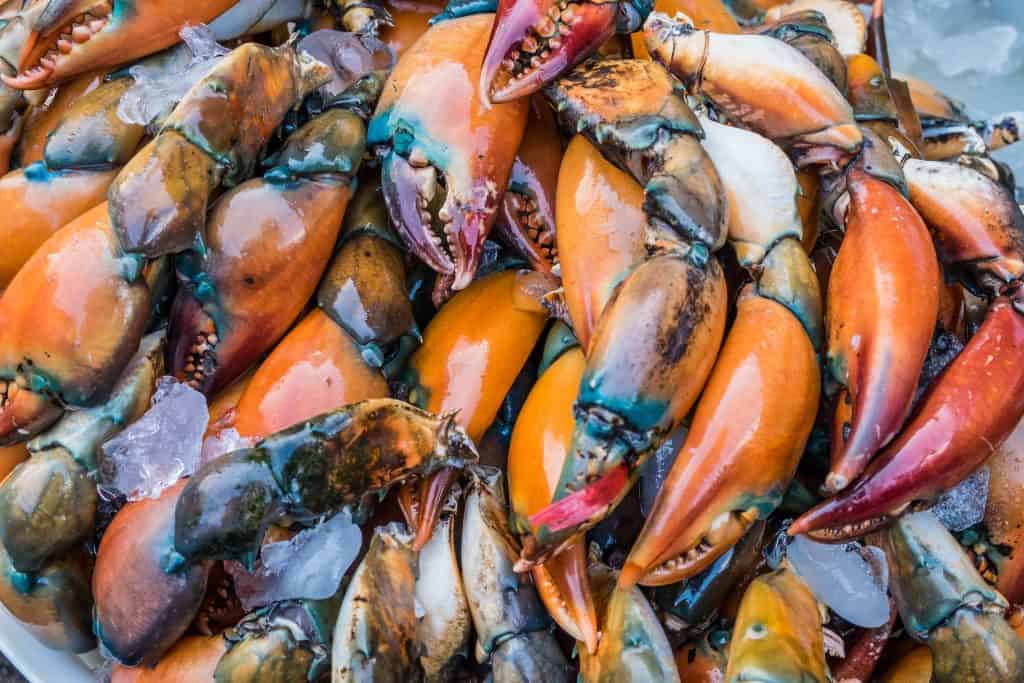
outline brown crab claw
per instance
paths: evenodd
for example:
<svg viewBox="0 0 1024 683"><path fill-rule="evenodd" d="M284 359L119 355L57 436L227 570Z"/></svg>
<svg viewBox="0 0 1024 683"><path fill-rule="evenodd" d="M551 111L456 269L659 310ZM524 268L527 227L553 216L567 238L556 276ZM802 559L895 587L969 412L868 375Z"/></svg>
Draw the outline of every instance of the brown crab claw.
<svg viewBox="0 0 1024 683"><path fill-rule="evenodd" d="M482 90L495 102L505 102L532 94L589 56L614 33L617 8L616 2L571 2L562 9L556 0L500 0L482 71Z"/></svg>
<svg viewBox="0 0 1024 683"><path fill-rule="evenodd" d="M232 0L215 0L199 3L167 3L160 0L51 0L36 21L32 32L23 46L16 76L3 76L4 82L12 88L27 90L51 88L85 72L129 62L159 51L178 42L180 30L186 25L209 22L237 3Z"/></svg>

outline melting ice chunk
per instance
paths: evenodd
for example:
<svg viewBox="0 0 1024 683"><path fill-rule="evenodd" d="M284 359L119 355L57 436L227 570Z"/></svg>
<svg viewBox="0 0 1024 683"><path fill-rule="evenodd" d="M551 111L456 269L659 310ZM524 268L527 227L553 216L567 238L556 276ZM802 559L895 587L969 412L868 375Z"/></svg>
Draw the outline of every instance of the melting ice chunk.
<svg viewBox="0 0 1024 683"><path fill-rule="evenodd" d="M931 509L947 529L953 532L961 531L981 522L984 518L989 486L989 469L986 465L943 494Z"/></svg>
<svg viewBox="0 0 1024 683"><path fill-rule="evenodd" d="M126 123L147 126L169 114L196 82L206 75L219 60L230 51L217 43L208 27L202 24L183 28L180 34L185 45L177 47L136 64L128 70L135 82L123 95L118 107L118 117Z"/></svg>
<svg viewBox="0 0 1024 683"><path fill-rule="evenodd" d="M234 427L221 430L208 436L203 440L200 464L202 466L228 453L251 447L255 440L240 435Z"/></svg>
<svg viewBox="0 0 1024 683"><path fill-rule="evenodd" d="M886 595L887 577L878 571L873 555L868 557L873 561L866 560L861 545L854 543L842 545L822 544L799 535L791 541L787 549L787 556L793 568L808 585L816 597L844 619L852 624L867 628L874 628L885 624L889 617L889 603Z"/></svg>
<svg viewBox="0 0 1024 683"><path fill-rule="evenodd" d="M362 533L354 523L348 510L344 510L312 528L303 531L287 541L268 544L262 547L260 562L253 573L241 571L234 572L235 588L244 608L250 610L276 602L295 599L325 599L335 594L345 573L361 551Z"/></svg>
<svg viewBox="0 0 1024 683"><path fill-rule="evenodd" d="M199 463L203 436L208 420L208 412L205 396L171 377L164 377L159 380L149 411L101 447L100 483L121 492L130 500L156 497L165 489L182 477L192 475Z"/></svg>

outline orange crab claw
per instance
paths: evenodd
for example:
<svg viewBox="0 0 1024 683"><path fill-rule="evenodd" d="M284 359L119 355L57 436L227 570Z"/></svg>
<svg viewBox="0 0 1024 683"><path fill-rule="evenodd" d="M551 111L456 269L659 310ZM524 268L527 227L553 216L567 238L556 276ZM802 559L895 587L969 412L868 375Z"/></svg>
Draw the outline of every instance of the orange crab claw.
<svg viewBox="0 0 1024 683"><path fill-rule="evenodd" d="M88 71L123 64L157 52L178 42L181 29L188 25L208 22L236 4L238 0L211 0L200 3L168 3L157 0L64 0L49 3L37 21L20 54L19 74L12 76L3 76L3 81L12 88L31 90L50 88Z"/></svg>
<svg viewBox="0 0 1024 683"><path fill-rule="evenodd" d="M977 469L1010 434L1024 412L1024 366L1019 361L1019 353L1024 344L1024 318L1009 299L1001 297L993 303L983 324L961 353L935 382L914 417L902 432L868 468L860 480L837 496L821 503L796 520L789 528L790 535L806 534L820 541L837 542L862 535L871 530L888 524L912 503L930 501Z"/></svg>
<svg viewBox="0 0 1024 683"><path fill-rule="evenodd" d="M442 21L433 25L403 56L389 76L369 127L368 142L382 158L383 191L393 223L412 251L441 276L436 294L438 299L448 298L449 290L462 290L472 282L486 240L501 204L515 156L525 129L529 101L492 105L485 100L479 84L485 37L494 15L480 14ZM438 107L437 93L446 93L445 107Z"/></svg>
<svg viewBox="0 0 1024 683"><path fill-rule="evenodd" d="M121 254L109 220L106 204L100 204L54 234L21 269L0 301L0 377L4 380L0 397L0 443L24 440L57 418L61 412L54 402L82 406L104 400L121 371L138 348L151 309L149 288L142 277L141 260Z"/></svg>
<svg viewBox="0 0 1024 683"><path fill-rule="evenodd" d="M350 113L332 109L295 133L284 153L291 170L284 183L271 172L265 178L248 181L223 196L214 207L207 222L206 249L201 253L191 253L178 257L177 268L184 286L180 289L171 314L170 372L204 393L213 394L237 378L289 329L314 291L335 243L352 191L351 173L357 168L364 151L362 120Z"/></svg>
<svg viewBox="0 0 1024 683"><path fill-rule="evenodd" d="M908 201L890 184L855 169L848 174L850 205L846 217L846 233L831 272L828 301L828 365L832 380L840 385L833 426L831 471L823 488L831 494L843 489L863 471L870 459L896 435L908 415L938 316L940 275L934 248L925 224ZM906 304L913 292L914 305Z"/></svg>
<svg viewBox="0 0 1024 683"><path fill-rule="evenodd" d="M481 278L447 302L425 330L422 345L410 358L403 382L410 388L408 402L435 414L452 415L474 443L479 443L496 416L502 402L539 339L547 319L544 309L523 307L520 302L523 291L536 276L512 271L505 271ZM416 538L425 543L433 532L450 484L455 480L452 474L441 471L432 475L426 482L413 484L415 491L404 492L408 502L405 507L417 509Z"/></svg>
<svg viewBox="0 0 1024 683"><path fill-rule="evenodd" d="M737 316L698 407L685 444L656 498L651 511L618 579L625 589L637 584L660 585L678 582L702 571L735 544L751 525L774 510L793 475L816 416L820 380L814 350L801 322L784 306L747 290L739 301Z"/></svg>
<svg viewBox="0 0 1024 683"><path fill-rule="evenodd" d="M566 387L578 387L585 367L584 355L578 347L566 351L544 372L531 391L516 422L511 438L508 467L508 480L513 529L521 533L531 531L529 518L551 501L565 459L569 452L574 424L572 408L576 395ZM586 543L582 535L562 552L532 570L538 593L555 620L565 631L584 644L589 654L596 652L598 637L598 620L593 597L587 575Z"/></svg>
<svg viewBox="0 0 1024 683"><path fill-rule="evenodd" d="M643 188L630 176L607 161L596 147L580 134L570 142L560 167L556 197L557 242L566 302L575 335L584 349L588 349L598 320L620 281L646 256L646 217L643 210Z"/></svg>
<svg viewBox="0 0 1024 683"><path fill-rule="evenodd" d="M613 1L596 2L586 0L561 4L555 0L500 0L481 74L481 86L493 102L504 102L531 95L592 54L614 33L618 3Z"/></svg>

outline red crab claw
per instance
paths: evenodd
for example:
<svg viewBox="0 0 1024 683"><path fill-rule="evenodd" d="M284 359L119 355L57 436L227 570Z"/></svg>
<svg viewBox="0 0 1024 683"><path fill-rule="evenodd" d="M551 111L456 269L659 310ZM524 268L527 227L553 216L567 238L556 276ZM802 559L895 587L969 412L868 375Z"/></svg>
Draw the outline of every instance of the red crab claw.
<svg viewBox="0 0 1024 683"><path fill-rule="evenodd" d="M1024 365L1019 362L1020 349L1024 347L1024 317L1014 309L1015 303L1001 296L992 305L984 323L962 352L936 381L915 416L899 437L869 466L862 478L849 489L811 509L790 526L789 535L805 534L820 541L837 542L859 536L889 523L910 505L918 501L930 501L977 469L1008 437L1024 412Z"/></svg>
<svg viewBox="0 0 1024 683"><path fill-rule="evenodd" d="M418 553L430 539L443 511L452 486L460 475L460 471L453 468L444 468L427 477L406 485L400 489L398 500L408 525L415 533L412 548Z"/></svg>
<svg viewBox="0 0 1024 683"><path fill-rule="evenodd" d="M589 56L614 33L617 8L617 2L569 2L562 10L557 0L499 0L497 14L484 62L481 89L495 102L505 102L532 94Z"/></svg>
<svg viewBox="0 0 1024 683"><path fill-rule="evenodd" d="M909 414L914 393L936 323L939 300L939 270L932 239L923 221L908 201L890 185L856 169L849 176L850 207L846 216L846 234L831 273L828 306L828 363L833 380L841 384L834 420L832 466L824 488L831 494L843 489L863 471L872 457L894 437ZM915 304L908 305L907 296L913 291Z"/></svg>

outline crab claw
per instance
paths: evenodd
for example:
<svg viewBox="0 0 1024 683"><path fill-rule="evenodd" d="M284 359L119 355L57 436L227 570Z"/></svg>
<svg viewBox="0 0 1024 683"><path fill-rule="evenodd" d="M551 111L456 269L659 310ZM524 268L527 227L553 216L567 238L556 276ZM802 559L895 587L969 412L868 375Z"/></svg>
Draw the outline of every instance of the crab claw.
<svg viewBox="0 0 1024 683"><path fill-rule="evenodd" d="M759 681L765 683L782 683L786 681L798 681L824 683L827 679L823 632L819 608L816 600L806 585L791 569L784 568L756 579L751 583L743 597L736 620L730 645L726 681Z"/></svg>
<svg viewBox="0 0 1024 683"><path fill-rule="evenodd" d="M1020 349L1024 347L1024 318L1007 298L999 298L992 304L982 327L933 385L916 414L897 439L873 462L855 485L807 512L789 527L790 535L805 534L820 541L837 542L862 535L871 530L888 524L912 503L931 500L978 468L1009 436L1024 412L1024 366L1018 362Z"/></svg>
<svg viewBox="0 0 1024 683"><path fill-rule="evenodd" d="M591 1L560 3L555 0L500 0L483 67L481 86L493 102L505 102L532 94L595 52L615 31L618 3L613 1L595 2Z"/></svg>
<svg viewBox="0 0 1024 683"><path fill-rule="evenodd" d="M436 22L403 56L389 77L368 130L368 142L383 159L382 177L385 200L393 223L416 255L442 276L444 289L462 290L472 281L491 225L496 218L527 120L529 101L492 105L485 101L478 85L486 32L490 30L493 15L480 14ZM437 93L446 93L445 107L438 107Z"/></svg>
<svg viewBox="0 0 1024 683"><path fill-rule="evenodd" d="M85 72L126 63L157 52L180 41L179 32L188 24L206 23L236 4L237 0L212 0L200 3L168 3L156 0L50 0L37 20L21 51L18 75L3 77L3 81L12 88L31 90L51 88Z"/></svg>
<svg viewBox="0 0 1024 683"><path fill-rule="evenodd" d="M0 445L25 439L54 421L62 412L55 402L78 407L105 401L120 373L139 346L151 307L150 292L142 276L139 260L121 253L107 214L107 204L102 204L79 217L49 238L18 273L0 301Z"/></svg>
<svg viewBox="0 0 1024 683"><path fill-rule="evenodd" d="M685 445L655 500L653 508L620 574L619 585L628 589L638 582L648 585L664 585L686 579L703 570L735 544L757 519L764 517L778 505L798 463L816 415L820 382L814 350L800 321L782 305L747 291L739 300L737 318L719 357L693 420Z"/></svg>
<svg viewBox="0 0 1024 683"><path fill-rule="evenodd" d="M208 463L191 478L176 507L175 549L189 559L241 559L252 565L264 530L287 514L308 518L335 512L343 506L357 503L366 494L380 492L412 475L425 475L444 467L461 467L478 459L472 443L450 417L436 417L400 401L381 399L363 401L311 419L270 436L252 448L240 450Z"/></svg>
<svg viewBox="0 0 1024 683"><path fill-rule="evenodd" d="M585 367L584 355L578 347L564 352L541 376L532 389L516 421L510 443L508 467L508 479L513 529L521 532L529 531L529 517L549 503L570 446L574 422L572 410L575 395L565 387L578 387ZM598 622L593 598L587 576L586 543L580 536L562 552L532 570L540 598L561 628L585 645L587 652L594 654L598 644Z"/></svg>
<svg viewBox="0 0 1024 683"><path fill-rule="evenodd" d="M159 498L131 503L120 510L105 533L99 547L92 584L95 601L95 630L100 641L115 659L126 665L153 664L184 634L200 607L206 587L208 571L206 563L186 564L174 550L173 539L175 507L185 484L183 480L162 493Z"/></svg>
<svg viewBox="0 0 1024 683"><path fill-rule="evenodd" d="M941 683L960 681L1020 681L1024 675L1024 643L1004 618L1009 605L1006 599L984 581L961 546L932 513L904 515L881 539L889 566L890 586L906 630L913 638L925 642L932 651L932 680Z"/></svg>
<svg viewBox="0 0 1024 683"><path fill-rule="evenodd" d="M936 323L939 301L939 269L932 241L925 224L907 200L891 185L855 169L848 176L850 206L846 218L846 234L831 272L828 307L828 364L833 380L841 385L835 412L832 445L832 467L824 488L831 494L843 489L859 475L876 452L895 436L907 417ZM908 305L907 298L913 293L915 305Z"/></svg>
<svg viewBox="0 0 1024 683"><path fill-rule="evenodd" d="M525 541L521 567L543 561L566 546L573 537L595 525L622 500L648 456L687 413L703 387L723 338L726 308L724 275L714 259L698 265L678 254L664 254L648 260L634 270L619 287L598 323L574 408L575 422L571 448L553 495L554 502L531 516L529 522L534 534ZM633 334L638 328L650 331L644 335Z"/></svg>

